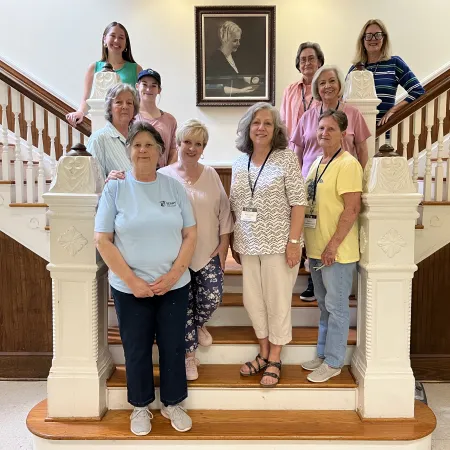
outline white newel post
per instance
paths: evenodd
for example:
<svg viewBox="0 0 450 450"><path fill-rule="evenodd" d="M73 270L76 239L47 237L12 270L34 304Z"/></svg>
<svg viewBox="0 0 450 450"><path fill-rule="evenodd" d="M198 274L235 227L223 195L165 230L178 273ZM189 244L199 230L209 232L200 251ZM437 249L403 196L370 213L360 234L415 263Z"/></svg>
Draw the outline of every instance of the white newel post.
<svg viewBox="0 0 450 450"><path fill-rule="evenodd" d="M376 94L374 80L372 72L365 70L354 70L347 77L344 95L345 102L359 109L363 116L368 126L372 136L367 140L368 148L368 155L370 159L375 153L376 123L376 116L378 113L377 106L381 103Z"/></svg>
<svg viewBox="0 0 450 450"><path fill-rule="evenodd" d="M358 382L358 408L363 418L414 418L414 400L415 382L410 363L411 298L413 273L418 269L414 262L415 225L418 215L417 208L423 195L416 193L406 159L402 157L376 157L367 164L364 175L363 209L360 218L360 244L361 258L359 266L357 344L352 361L352 370ZM393 148L385 145L380 150L389 152Z"/></svg>
<svg viewBox="0 0 450 450"><path fill-rule="evenodd" d="M93 158L86 156L69 156L73 154L86 154L84 147L80 145L81 151L72 151L58 162L56 174L48 193L44 194L44 201L49 205L50 231L50 262L47 267L51 274L53 286L53 359L48 381L48 418L100 418L106 410L106 380L110 376L113 366L107 343L107 303L109 290L107 278L107 268L97 255L94 243L94 221L101 185Z"/></svg>
<svg viewBox="0 0 450 450"><path fill-rule="evenodd" d="M108 90L113 86L121 81L119 75L111 69L113 67L106 63L104 68L101 72L97 72L94 76L93 85L91 93L91 97L87 101L90 108L89 113L91 120L91 125L92 133L102 128L106 125L105 110L105 97Z"/></svg>

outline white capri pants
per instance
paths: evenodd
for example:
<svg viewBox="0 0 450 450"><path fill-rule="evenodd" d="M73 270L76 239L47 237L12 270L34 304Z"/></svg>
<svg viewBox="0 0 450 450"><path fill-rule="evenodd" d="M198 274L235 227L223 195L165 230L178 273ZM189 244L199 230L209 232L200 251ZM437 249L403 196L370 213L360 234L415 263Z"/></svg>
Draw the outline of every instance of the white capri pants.
<svg viewBox="0 0 450 450"><path fill-rule="evenodd" d="M286 345L292 340L292 330L291 307L293 288L298 274L299 264L290 269L287 263L285 253L280 254L258 255L240 255L243 271L243 302L249 316L258 339L263 339L268 337L270 342L277 345Z"/></svg>

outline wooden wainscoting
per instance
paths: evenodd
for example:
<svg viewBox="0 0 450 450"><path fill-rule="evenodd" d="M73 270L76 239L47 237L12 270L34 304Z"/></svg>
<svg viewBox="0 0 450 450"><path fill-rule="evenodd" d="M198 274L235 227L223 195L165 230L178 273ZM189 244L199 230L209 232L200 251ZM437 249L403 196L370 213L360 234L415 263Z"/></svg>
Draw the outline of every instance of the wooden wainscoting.
<svg viewBox="0 0 450 450"><path fill-rule="evenodd" d="M418 264L418 270L413 278L412 307L411 358L412 368L417 379L429 381L450 381L450 243Z"/></svg>
<svg viewBox="0 0 450 450"><path fill-rule="evenodd" d="M46 378L49 372L52 356L52 291L50 274L46 268L47 262L25 247L5 234L0 232L0 354L0 378Z"/></svg>
<svg viewBox="0 0 450 450"><path fill-rule="evenodd" d="M223 185L225 190L227 194L228 197L230 193L231 179L231 167L227 168L215 168L216 172L218 173Z"/></svg>

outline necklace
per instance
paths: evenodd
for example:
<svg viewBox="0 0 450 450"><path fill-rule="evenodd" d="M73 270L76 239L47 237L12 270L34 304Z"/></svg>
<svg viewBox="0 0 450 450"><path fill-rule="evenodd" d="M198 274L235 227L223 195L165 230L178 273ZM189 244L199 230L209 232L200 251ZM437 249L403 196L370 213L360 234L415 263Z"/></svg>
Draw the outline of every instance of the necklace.
<svg viewBox="0 0 450 450"><path fill-rule="evenodd" d="M189 177L185 174L183 175L181 174L181 170L183 170L181 163L180 161L178 165L179 169L179 175L182 180L184 183L189 185L190 186L194 184L197 181L199 177L197 176L193 177ZM198 171L199 165L198 167L198 163L196 169L198 173Z"/></svg>

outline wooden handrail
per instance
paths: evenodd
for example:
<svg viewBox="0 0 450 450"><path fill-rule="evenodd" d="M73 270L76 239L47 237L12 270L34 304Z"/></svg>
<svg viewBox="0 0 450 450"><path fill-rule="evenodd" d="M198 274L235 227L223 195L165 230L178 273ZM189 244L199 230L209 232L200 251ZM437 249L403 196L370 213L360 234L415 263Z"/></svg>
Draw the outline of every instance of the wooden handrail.
<svg viewBox="0 0 450 450"><path fill-rule="evenodd" d="M31 80L10 66L0 58L0 79L13 88L60 119L67 122L65 115L75 110L72 107ZM75 128L86 136L90 136L91 132L91 122L89 119L85 118L83 122Z"/></svg>
<svg viewBox="0 0 450 450"><path fill-rule="evenodd" d="M396 114L388 122L377 128L376 135L377 137L388 131L390 129L399 124L405 119L426 105L426 104L435 99L444 92L450 89L450 69L449 69L443 73L433 80L432 80L424 86L425 92L421 97L405 106Z"/></svg>

